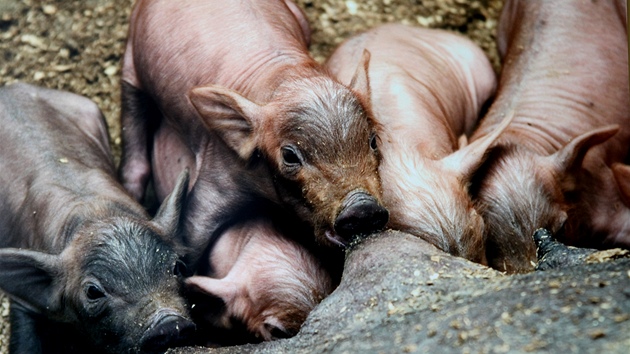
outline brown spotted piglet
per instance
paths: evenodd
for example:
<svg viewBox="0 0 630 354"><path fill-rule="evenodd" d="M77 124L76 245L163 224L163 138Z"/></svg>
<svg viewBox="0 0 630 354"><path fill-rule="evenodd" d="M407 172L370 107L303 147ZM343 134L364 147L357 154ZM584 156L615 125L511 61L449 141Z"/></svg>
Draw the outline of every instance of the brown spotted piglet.
<svg viewBox="0 0 630 354"><path fill-rule="evenodd" d="M545 228L559 239L570 244L602 245L605 240L612 240L616 200L616 183L609 166L613 163L624 161L630 148L630 126L628 66L628 39L626 29L626 2L622 0L584 1L529 1L507 0L501 15L498 30L498 46L504 62L497 97L471 139L473 143L495 132L510 111L515 117L502 134L472 188L480 211L486 223L488 260L492 267L508 272L527 272L532 270L537 256L532 236L537 228Z"/></svg>
<svg viewBox="0 0 630 354"><path fill-rule="evenodd" d="M186 342L195 328L180 292L183 266L173 248L188 179L187 173L183 173L172 194L167 198L153 220L117 181L105 122L98 107L89 99L70 93L21 84L0 88L0 194L2 198L0 217L0 289L10 297L11 353L157 353Z"/></svg>
<svg viewBox="0 0 630 354"><path fill-rule="evenodd" d="M457 141L460 136L472 132L484 104L494 93L496 82L494 71L482 50L466 38L446 31L411 27L398 24L390 24L380 26L355 36L340 45L327 61L326 66L343 82L348 82L365 49L371 54L369 72L373 112L378 123L379 149L382 159L379 171L382 181L384 204L390 212L388 227L421 237L443 251L481 263L485 263L484 238L484 222L474 207L468 192L470 181L499 132L460 148Z"/></svg>
<svg viewBox="0 0 630 354"><path fill-rule="evenodd" d="M136 3L132 15L123 66L122 107L121 117L123 150L121 177L126 188L137 198L141 198L148 178L152 175L158 193L170 190L177 173L187 166L191 172L191 183L184 221L187 263L194 267L208 244L241 213L262 200L282 205L312 227L315 238L323 245L345 245L351 236L382 229L388 220L388 211L382 205L378 167L380 156L375 148L376 128L369 109L367 62L357 63L356 74L348 86L341 84L310 56L308 49L310 31L302 11L290 0L247 1L195 0L182 3L168 0L140 1Z"/></svg>

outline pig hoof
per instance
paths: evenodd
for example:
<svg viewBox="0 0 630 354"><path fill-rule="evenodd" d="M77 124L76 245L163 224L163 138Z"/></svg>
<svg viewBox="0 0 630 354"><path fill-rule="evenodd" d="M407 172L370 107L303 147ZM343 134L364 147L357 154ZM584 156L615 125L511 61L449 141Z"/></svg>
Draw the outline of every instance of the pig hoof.
<svg viewBox="0 0 630 354"><path fill-rule="evenodd" d="M537 261L536 270L546 270L582 264L587 256L597 251L593 249L578 248L567 246L557 241L548 230L542 228L537 230L536 230L533 236L537 249Z"/></svg>

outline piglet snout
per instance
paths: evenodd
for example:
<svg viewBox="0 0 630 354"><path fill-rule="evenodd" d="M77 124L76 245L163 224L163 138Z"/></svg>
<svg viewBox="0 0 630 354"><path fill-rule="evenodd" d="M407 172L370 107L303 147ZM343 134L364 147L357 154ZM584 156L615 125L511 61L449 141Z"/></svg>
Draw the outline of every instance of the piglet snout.
<svg viewBox="0 0 630 354"><path fill-rule="evenodd" d="M196 328L194 323L190 320L176 314L168 313L159 313L154 318L153 323L145 333L141 339L141 347L143 353L162 353L171 347L175 347L189 344L191 338Z"/></svg>
<svg viewBox="0 0 630 354"><path fill-rule="evenodd" d="M384 228L389 218L389 212L371 195L363 191L356 191L350 193L345 199L342 205L343 206L335 221L334 228L336 233L345 239L347 239L356 234L368 234L380 230Z"/></svg>

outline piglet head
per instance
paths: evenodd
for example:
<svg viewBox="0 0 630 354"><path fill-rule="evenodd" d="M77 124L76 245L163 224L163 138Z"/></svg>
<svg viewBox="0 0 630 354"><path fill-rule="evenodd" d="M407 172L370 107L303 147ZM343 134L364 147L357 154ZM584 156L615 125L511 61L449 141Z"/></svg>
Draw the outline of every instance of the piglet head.
<svg viewBox="0 0 630 354"><path fill-rule="evenodd" d="M485 174L478 187L477 198L478 207L484 218L487 232L487 255L489 264L498 269L509 272L525 272L533 270L532 262L536 259L535 248L532 237L537 228L545 228L555 235L574 232L576 218L569 218L568 214L575 205L576 199L580 192L579 181L583 172L582 163L588 151L612 137L618 130L618 126L609 126L581 134L555 153L548 156L540 156L521 146L502 146L494 150L490 158Z"/></svg>
<svg viewBox="0 0 630 354"><path fill-rule="evenodd" d="M413 151L410 155L396 151L383 165L383 180L395 182L386 186L386 204L396 206L391 208L392 214L389 226L394 229L400 230L419 236L449 254L460 256L479 263L486 264L484 221L475 208L468 189L475 174L487 157L488 153L500 135L512 121L513 115L508 115L492 133L467 145L439 160L426 157Z"/></svg>
<svg viewBox="0 0 630 354"><path fill-rule="evenodd" d="M0 250L0 287L24 307L35 313L43 315L55 321L74 324L78 330L90 338L91 343L109 353L161 353L169 347L183 344L196 328L189 318L185 302L180 293L180 284L185 268L170 243L170 235L179 216L178 209L185 194L181 187L187 185L187 175L184 181L180 181L180 190L173 193L153 220L131 217L125 213L102 218L98 217L82 220L71 226L74 238L61 254L55 255L34 251L15 249Z"/></svg>
<svg viewBox="0 0 630 354"><path fill-rule="evenodd" d="M309 313L330 291L331 284L326 282L324 292L318 293L317 288L311 291L311 287L295 282L284 282L283 279L271 278L261 273L262 277L253 280L251 284L246 285L239 281L232 281L228 279L216 279L203 276L193 276L186 280L188 287L195 292L213 296L218 298L223 302L225 310L219 315L212 318L205 317L204 321L209 321L212 326L220 328L229 329L234 326L233 321L243 323L249 332L258 338L267 341L291 337L296 335ZM269 269L270 276L274 274L273 270ZM313 280L327 279L320 277Z"/></svg>
<svg viewBox="0 0 630 354"><path fill-rule="evenodd" d="M277 194L282 202L295 210L304 221L310 222L319 241L325 244L345 245L352 235L369 233L383 228L388 220L388 212L381 204L381 187L378 172L380 157L378 147L377 128L369 107L369 84L367 74L369 55L367 51L348 88L325 74L288 80L277 89L271 101L263 105L251 101L236 92L215 86L198 87L191 91L190 98L208 128L218 133L222 138L242 159L249 160L256 150L265 155L273 173Z"/></svg>
<svg viewBox="0 0 630 354"><path fill-rule="evenodd" d="M234 226L222 235L212 249L209 256L209 267L213 270L209 274L190 277L186 281L187 286L196 294L219 298L224 304L224 312L208 311L200 314L210 326L228 329L233 327L233 321L244 324L248 331L260 339L269 340L289 337L296 334L309 313L333 288L331 276L322 266L318 259L302 245L289 238L273 226L269 220L260 219L250 221Z"/></svg>

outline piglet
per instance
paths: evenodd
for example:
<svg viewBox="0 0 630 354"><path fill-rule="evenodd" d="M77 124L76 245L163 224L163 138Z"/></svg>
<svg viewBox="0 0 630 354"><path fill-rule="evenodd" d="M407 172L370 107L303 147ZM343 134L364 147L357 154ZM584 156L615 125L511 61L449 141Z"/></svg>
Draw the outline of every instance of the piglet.
<svg viewBox="0 0 630 354"><path fill-rule="evenodd" d="M514 119L499 138L497 145L472 188L480 211L485 220L488 240L487 253L490 265L500 270L510 272L525 272L533 270L536 258L536 249L531 235L539 228L545 228L564 243L575 244L587 239L600 244L613 232L614 199L616 184L609 164L625 160L630 147L630 129L628 65L628 49L625 14L626 2L622 0L586 1L529 1L507 0L501 15L498 31L498 46L504 61L497 97L479 128L471 138L473 142L494 133L508 112L514 112Z"/></svg>
<svg viewBox="0 0 630 354"><path fill-rule="evenodd" d="M318 259L303 246L289 238L286 232L281 233L269 218L260 218L244 221L226 230L218 239L209 253L209 272L186 279L186 284L192 289L198 292L220 298L224 304L225 310L218 315L208 316L202 319L217 327L232 328L232 320L242 321L248 330L256 336L265 340L289 337L295 335L311 310L332 291L333 282L328 272L323 268Z"/></svg>
<svg viewBox="0 0 630 354"><path fill-rule="evenodd" d="M137 198L141 198L148 178L152 175L158 194L170 190L177 173L187 166L191 171L191 192L186 208L186 231L187 261L194 266L208 243L220 233L220 229L233 221L233 216L262 200L282 205L312 227L314 237L325 246L345 245L351 236L384 228L389 212L382 206L378 166L380 158L376 143L376 127L370 112L368 92L367 60L358 64L353 80L348 86L340 84L310 56L307 47L310 34L304 13L290 0L244 1L200 0L177 2L166 0L139 0L133 10L123 65L122 106L121 116L123 151L121 177L126 188Z"/></svg>
<svg viewBox="0 0 630 354"><path fill-rule="evenodd" d="M474 208L468 192L468 186L475 171L483 161L487 150L493 143L500 131L459 149L458 138L462 135L471 133L484 104L495 91L496 77L488 60L480 48L466 38L446 31L411 27L398 24L389 24L375 28L351 38L338 47L325 64L342 82L348 82L365 49L371 53L369 73L371 85L371 100L375 117L378 123L379 149L383 159L379 171L382 180L384 205L391 211L388 227L421 237L443 251L481 263L485 263L484 238L484 222Z"/></svg>
<svg viewBox="0 0 630 354"><path fill-rule="evenodd" d="M50 348L63 340L51 337L49 343L42 339L53 333L63 333L59 328L69 328L78 333L72 340L88 340L92 352L119 353L155 353L183 343L195 329L179 290L184 266L172 248L180 219L180 209L186 195L187 173L183 173L174 190L152 219L117 181L105 123L97 106L88 99L74 94L22 84L0 88L0 171L2 201L0 215L0 289L8 294L11 300L10 318L12 333L10 345L10 353L34 353L67 352Z"/></svg>

